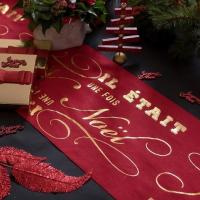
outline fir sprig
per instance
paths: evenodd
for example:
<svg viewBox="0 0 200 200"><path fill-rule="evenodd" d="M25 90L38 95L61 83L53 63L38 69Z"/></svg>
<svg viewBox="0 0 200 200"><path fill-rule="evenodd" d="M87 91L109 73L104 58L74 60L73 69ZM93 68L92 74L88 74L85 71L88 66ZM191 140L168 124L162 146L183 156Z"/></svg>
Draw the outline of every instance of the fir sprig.
<svg viewBox="0 0 200 200"><path fill-rule="evenodd" d="M142 28L145 29L147 20L151 27L152 32L165 30L175 36L175 38L170 48L170 52L173 53L174 57L182 59L183 58L187 58L199 54L200 48L200 0L156 0L158 1L152 0L130 0L130 4L134 6L144 5L146 9L145 10L146 14L143 12L143 18L142 23L145 24ZM148 30L149 32L149 25Z"/></svg>

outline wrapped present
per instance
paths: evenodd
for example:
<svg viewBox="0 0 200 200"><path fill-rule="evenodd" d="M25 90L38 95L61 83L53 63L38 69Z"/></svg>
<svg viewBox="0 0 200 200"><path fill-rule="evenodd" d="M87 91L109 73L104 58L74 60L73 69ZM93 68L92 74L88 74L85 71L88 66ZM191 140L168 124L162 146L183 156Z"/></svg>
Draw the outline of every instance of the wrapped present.
<svg viewBox="0 0 200 200"><path fill-rule="evenodd" d="M23 54L36 54L37 56L35 70L35 76L38 78L45 78L47 75L48 67L47 63L48 61L49 51L51 47L50 43L48 41L40 42L42 41L32 44L35 46L31 47L25 47L27 43L20 40L10 39L0 39L0 53L4 53Z"/></svg>
<svg viewBox="0 0 200 200"><path fill-rule="evenodd" d="M35 70L36 55L12 54L6 53L0 53L0 104L6 104L25 105L29 105L31 89L33 80L34 68Z"/></svg>
<svg viewBox="0 0 200 200"><path fill-rule="evenodd" d="M0 39L0 48L7 48L9 46L20 47L24 47L25 43L20 40L16 39Z"/></svg>
<svg viewBox="0 0 200 200"><path fill-rule="evenodd" d="M18 47L8 46L8 50L7 51L8 53L23 54L35 54L37 55L35 69L35 77L38 78L45 78L47 75L48 66L47 64L48 60L49 52L48 50L38 49L36 49L32 47ZM1 48L0 50L1 52Z"/></svg>

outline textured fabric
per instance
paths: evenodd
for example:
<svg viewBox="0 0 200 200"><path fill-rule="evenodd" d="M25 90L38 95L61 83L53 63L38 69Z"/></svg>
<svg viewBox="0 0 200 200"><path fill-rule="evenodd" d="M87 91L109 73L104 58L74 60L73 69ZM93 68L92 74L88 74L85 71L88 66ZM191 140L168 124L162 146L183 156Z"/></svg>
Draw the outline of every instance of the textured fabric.
<svg viewBox="0 0 200 200"><path fill-rule="evenodd" d="M183 200L188 199L199 199L200 193L199 183L200 173L200 155L199 136L198 131L200 127L200 121L197 119L126 71L102 56L96 51L87 46L80 47L69 50L52 53L49 64L51 69L49 76L45 81L38 81L33 93L30 116L25 108L20 108L19 113L31 123L58 148L84 170L87 171L93 168L93 178L107 190L114 197L119 200L164 199L168 200L173 199Z"/></svg>

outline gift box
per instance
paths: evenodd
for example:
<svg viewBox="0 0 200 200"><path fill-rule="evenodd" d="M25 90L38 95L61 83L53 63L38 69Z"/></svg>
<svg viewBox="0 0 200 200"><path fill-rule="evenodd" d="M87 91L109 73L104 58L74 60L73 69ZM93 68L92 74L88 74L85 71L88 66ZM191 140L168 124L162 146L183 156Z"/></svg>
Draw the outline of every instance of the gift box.
<svg viewBox="0 0 200 200"><path fill-rule="evenodd" d="M47 63L48 61L49 51L47 50L40 49L36 49L32 47L18 47L8 46L7 52L9 53L22 54L35 54L37 55L35 69L35 77L40 79L44 79L47 75L48 67ZM0 53L2 50L3 49L0 49Z"/></svg>
<svg viewBox="0 0 200 200"><path fill-rule="evenodd" d="M20 47L24 47L25 45L25 43L20 40L16 39L0 39L0 47L3 48L7 48L9 46Z"/></svg>
<svg viewBox="0 0 200 200"><path fill-rule="evenodd" d="M27 41L23 41L14 39L0 39L0 53L6 53L21 54L33 54L37 55L36 63L35 68L35 77L40 79L44 79L47 75L48 71L48 62L49 50L51 49L51 45L48 41L40 42L42 41L36 43L34 42L32 47L26 47L27 45Z"/></svg>
<svg viewBox="0 0 200 200"><path fill-rule="evenodd" d="M4 53L0 53L0 104L6 104L25 105L29 105L31 89L33 81L34 72L37 55L16 54Z"/></svg>

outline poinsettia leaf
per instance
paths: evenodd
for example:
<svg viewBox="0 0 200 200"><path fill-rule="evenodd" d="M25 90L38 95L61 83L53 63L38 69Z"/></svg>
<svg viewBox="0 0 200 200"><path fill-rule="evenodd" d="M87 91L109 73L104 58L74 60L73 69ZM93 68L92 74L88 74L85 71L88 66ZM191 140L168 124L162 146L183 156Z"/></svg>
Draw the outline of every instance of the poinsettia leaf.
<svg viewBox="0 0 200 200"><path fill-rule="evenodd" d="M17 163L27 162L31 161L37 163L46 160L46 158L42 157L33 156L32 154L28 153L23 150L21 150L11 147L1 147L0 150L0 162L6 164L13 165Z"/></svg>
<svg viewBox="0 0 200 200"><path fill-rule="evenodd" d="M43 192L55 192L53 193L62 192L69 192L77 189L81 187L84 183L88 181L91 175L89 174L79 177L68 176L64 174L64 173L53 167L50 164L42 162L35 165L34 166L32 162L24 163L15 164L13 167L12 173L15 178L16 182L17 182L22 185L26 188L32 191Z"/></svg>
<svg viewBox="0 0 200 200"><path fill-rule="evenodd" d="M0 167L0 199L2 199L9 195L11 187L11 184L8 172L7 173L7 169L1 166Z"/></svg>

